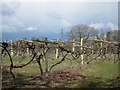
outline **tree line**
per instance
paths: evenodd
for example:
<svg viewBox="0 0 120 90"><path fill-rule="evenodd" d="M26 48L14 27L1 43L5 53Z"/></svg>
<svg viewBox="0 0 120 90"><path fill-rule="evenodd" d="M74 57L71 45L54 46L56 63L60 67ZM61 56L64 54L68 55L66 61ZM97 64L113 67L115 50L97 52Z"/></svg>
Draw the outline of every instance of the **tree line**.
<svg viewBox="0 0 120 90"><path fill-rule="evenodd" d="M114 30L108 29L109 30L104 30L104 32L103 32L99 30L94 28L94 27L84 24L80 24L78 25L72 26L68 32L67 34L68 36L69 41L70 40L74 40L72 39L79 41L81 37L82 39L82 36L85 40L90 39L98 39L110 41L118 41L119 36L118 35L118 30Z"/></svg>

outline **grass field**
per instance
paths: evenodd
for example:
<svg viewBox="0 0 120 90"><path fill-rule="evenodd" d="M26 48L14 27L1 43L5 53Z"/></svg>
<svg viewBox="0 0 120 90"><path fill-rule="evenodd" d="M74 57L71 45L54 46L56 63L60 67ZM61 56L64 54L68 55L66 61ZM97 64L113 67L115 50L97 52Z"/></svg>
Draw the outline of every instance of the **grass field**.
<svg viewBox="0 0 120 90"><path fill-rule="evenodd" d="M35 61L30 63L28 66L21 68L17 69L13 69L14 74L15 72L16 79L16 83L18 87L27 88L29 87L34 88L34 87L41 88L46 88L50 87L63 88L65 87L70 88L106 88L111 87L112 82L118 75L118 63L114 63L114 62L110 60L106 60L98 62L91 62L93 63L83 65L79 64L74 60L65 60L54 68L49 76L50 77L40 77L39 69L37 64ZM3 73L3 77L2 81L3 83L3 87L11 87L12 85L12 77L10 73L9 72L9 67L10 61L9 63L9 58L6 56L7 57L3 58L3 69L2 67ZM23 56L14 57L16 56L12 57L15 65L18 64L26 63L31 57ZM57 60L54 58L52 58L56 56L49 56L49 61L48 59L49 67L53 64L59 61L59 59ZM43 70L45 70L45 65L43 60L40 62L42 62Z"/></svg>

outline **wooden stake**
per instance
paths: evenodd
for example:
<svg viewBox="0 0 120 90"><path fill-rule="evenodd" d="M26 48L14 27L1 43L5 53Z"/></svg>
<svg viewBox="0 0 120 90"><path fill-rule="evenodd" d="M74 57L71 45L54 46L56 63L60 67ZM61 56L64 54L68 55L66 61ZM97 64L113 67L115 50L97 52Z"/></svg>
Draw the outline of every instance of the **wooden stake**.
<svg viewBox="0 0 120 90"><path fill-rule="evenodd" d="M58 56L59 52L58 48L56 48L56 59L58 59ZM57 37L57 42L59 40Z"/></svg>
<svg viewBox="0 0 120 90"><path fill-rule="evenodd" d="M58 57L58 48L56 48L56 60Z"/></svg>
<svg viewBox="0 0 120 90"><path fill-rule="evenodd" d="M29 48L27 48L27 55L29 55Z"/></svg>
<svg viewBox="0 0 120 90"><path fill-rule="evenodd" d="M13 47L13 41L11 39L11 56L13 56L13 50L12 45Z"/></svg>
<svg viewBox="0 0 120 90"><path fill-rule="evenodd" d="M83 58L83 54L81 54L81 60L82 60L81 64L84 64ZM83 46L83 38L81 38L81 46ZM83 47L81 47L81 52L83 49Z"/></svg>
<svg viewBox="0 0 120 90"><path fill-rule="evenodd" d="M74 52L75 51L75 47L74 38L73 41L73 46L72 51Z"/></svg>

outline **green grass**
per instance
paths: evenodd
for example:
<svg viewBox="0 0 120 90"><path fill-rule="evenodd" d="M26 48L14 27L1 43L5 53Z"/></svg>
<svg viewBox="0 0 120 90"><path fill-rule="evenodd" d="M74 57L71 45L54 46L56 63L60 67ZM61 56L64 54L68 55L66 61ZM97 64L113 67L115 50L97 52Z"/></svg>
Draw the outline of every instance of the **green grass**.
<svg viewBox="0 0 120 90"><path fill-rule="evenodd" d="M87 68L88 68L85 72L84 68L82 71L84 71L84 74L88 74L86 75L93 76L101 77L105 78L103 77L108 78L114 79L112 78L116 78L114 77L118 76L118 64L116 64L110 61L105 61L103 62L98 62L89 64Z"/></svg>
<svg viewBox="0 0 120 90"><path fill-rule="evenodd" d="M118 75L118 63L112 63L114 62L110 60L106 60L98 62L93 62L89 64L81 65L81 64L79 65L74 59L73 61L71 57L70 56L71 60L67 60L67 59L60 64L55 67L52 71L57 71L61 70L65 71L65 70L73 72L79 75L81 75L87 77L83 80L75 79L76 80L69 79L71 80L66 80L52 81L49 82L50 79L46 79L42 80L39 78L34 78L35 76L39 74L39 70L38 66L36 62L31 62L28 66L18 69L13 69L14 74L15 72L16 77L17 85L20 86L26 87L26 85L31 87L36 86L41 88L42 87L54 87L58 88L62 87L77 88L85 88L102 87L109 87L111 83L111 81L117 77ZM13 59L14 64L21 64L25 63L29 61L29 58L33 58L32 57L24 56L18 56L20 57L14 56ZM12 86L12 78L10 74L9 75L3 74L6 76L3 76L3 87L6 86ZM47 56L48 58L49 67L55 63L61 60L62 59L55 59L55 55L52 54ZM9 68L10 62L8 57L7 55L4 59L3 57L3 70L7 70L9 73ZM45 72L45 63L42 59L41 61L42 63L42 67ZM48 85L46 84L44 83L48 83Z"/></svg>
<svg viewBox="0 0 120 90"><path fill-rule="evenodd" d="M86 66L83 66L81 70L79 70L79 73L88 77L88 80L84 82L82 82L81 87L109 87L110 84L112 80L114 80L118 75L118 64L116 64L110 61L105 61L103 62L98 62L90 64Z"/></svg>

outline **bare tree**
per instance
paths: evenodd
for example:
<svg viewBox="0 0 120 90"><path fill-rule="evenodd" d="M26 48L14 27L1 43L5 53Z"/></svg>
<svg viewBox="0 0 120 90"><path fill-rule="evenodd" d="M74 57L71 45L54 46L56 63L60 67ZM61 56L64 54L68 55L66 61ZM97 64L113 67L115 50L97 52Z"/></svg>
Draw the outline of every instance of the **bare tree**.
<svg viewBox="0 0 120 90"><path fill-rule="evenodd" d="M115 30L111 31L111 37L113 41L118 41L119 40L119 36L118 33L119 35L119 30Z"/></svg>
<svg viewBox="0 0 120 90"><path fill-rule="evenodd" d="M78 24L80 25L72 26L69 32L68 33L69 39L71 40L72 39L76 40L80 40L81 37L84 37L87 41L88 38L97 36L98 32L99 31L95 29L95 28L88 25L82 24Z"/></svg>

